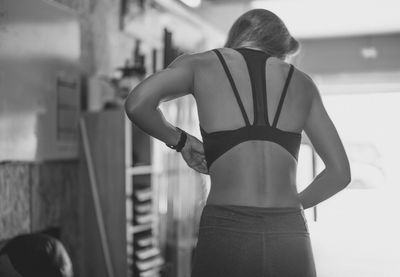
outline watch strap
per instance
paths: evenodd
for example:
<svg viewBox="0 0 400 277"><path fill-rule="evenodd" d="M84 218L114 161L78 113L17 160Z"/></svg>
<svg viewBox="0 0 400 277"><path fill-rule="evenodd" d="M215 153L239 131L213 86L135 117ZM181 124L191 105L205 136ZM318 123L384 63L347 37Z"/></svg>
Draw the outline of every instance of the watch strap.
<svg viewBox="0 0 400 277"><path fill-rule="evenodd" d="M180 139L176 145L166 144L166 145L172 149L176 150L177 152L181 152L186 142L187 138L187 133L178 127L174 127L177 129L181 131Z"/></svg>

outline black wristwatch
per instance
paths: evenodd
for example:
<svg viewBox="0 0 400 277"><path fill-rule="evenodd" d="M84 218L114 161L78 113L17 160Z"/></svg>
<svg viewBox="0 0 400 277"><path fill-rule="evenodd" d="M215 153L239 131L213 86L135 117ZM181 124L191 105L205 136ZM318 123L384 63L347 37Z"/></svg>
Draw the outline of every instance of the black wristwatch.
<svg viewBox="0 0 400 277"><path fill-rule="evenodd" d="M187 133L178 127L174 127L177 129L181 131L180 139L176 145L171 145L166 143L167 146L172 149L176 150L177 152L181 152L181 151L185 144L187 139Z"/></svg>

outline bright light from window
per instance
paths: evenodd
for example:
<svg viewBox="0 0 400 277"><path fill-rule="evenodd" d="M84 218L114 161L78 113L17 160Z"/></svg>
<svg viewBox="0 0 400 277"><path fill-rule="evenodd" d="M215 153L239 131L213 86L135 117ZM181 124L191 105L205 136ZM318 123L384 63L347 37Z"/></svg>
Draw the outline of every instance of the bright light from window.
<svg viewBox="0 0 400 277"><path fill-rule="evenodd" d="M190 7L195 8L199 7L201 3L201 0L180 0L181 2Z"/></svg>
<svg viewBox="0 0 400 277"><path fill-rule="evenodd" d="M400 248L400 223L396 220L400 206L398 199L400 193L398 159L400 152L400 148L398 144L400 140L400 127L395 123L395 118L399 118L400 111L397 107L400 100L400 93L382 93L337 95L332 94L324 97L324 104L341 137L350 161L352 180L348 187L326 201L317 205L317 223L312 220L308 220L317 269L320 276L329 277L351 277L355 276L372 277L380 276L391 277L400 276L400 252L391 250ZM321 160L317 158L317 166L324 167Z"/></svg>
<svg viewBox="0 0 400 277"><path fill-rule="evenodd" d="M400 30L400 22L398 19L398 11L400 8L400 2L397 0L338 0L334 1L326 0L254 0L249 3L251 8L258 8L270 10L279 16L285 22L292 34L296 37L313 37L362 34L397 32Z"/></svg>

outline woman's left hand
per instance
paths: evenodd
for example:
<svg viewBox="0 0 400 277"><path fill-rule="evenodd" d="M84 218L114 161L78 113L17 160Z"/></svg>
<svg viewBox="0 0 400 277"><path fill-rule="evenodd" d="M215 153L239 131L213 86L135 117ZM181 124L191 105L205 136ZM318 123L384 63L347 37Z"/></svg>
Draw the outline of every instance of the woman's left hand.
<svg viewBox="0 0 400 277"><path fill-rule="evenodd" d="M205 158L203 143L195 137L189 134L187 134L187 139L185 144L181 151L182 156L183 158L186 162L188 166L201 173L205 174L209 174L208 171L207 164Z"/></svg>

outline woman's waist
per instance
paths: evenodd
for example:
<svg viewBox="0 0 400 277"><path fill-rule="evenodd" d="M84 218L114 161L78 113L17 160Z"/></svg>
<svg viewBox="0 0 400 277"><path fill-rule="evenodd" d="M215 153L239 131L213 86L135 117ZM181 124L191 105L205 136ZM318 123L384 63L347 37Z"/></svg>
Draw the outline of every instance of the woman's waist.
<svg viewBox="0 0 400 277"><path fill-rule="evenodd" d="M264 207L237 205L232 205L226 204L222 205L212 204L207 204L203 209L200 221L200 231L203 230L212 228L229 230L234 231L248 232L265 233L300 233L304 234L308 233L308 228L303 209L300 207Z"/></svg>
<svg viewBox="0 0 400 277"><path fill-rule="evenodd" d="M243 184L223 184L225 185L212 184L207 200L207 204L220 205L235 205L256 207L265 208L269 207L274 208L290 207L295 208L302 208L301 202L295 186L294 184L284 184L272 186L266 184L255 186L248 183Z"/></svg>

